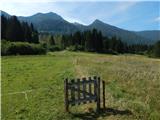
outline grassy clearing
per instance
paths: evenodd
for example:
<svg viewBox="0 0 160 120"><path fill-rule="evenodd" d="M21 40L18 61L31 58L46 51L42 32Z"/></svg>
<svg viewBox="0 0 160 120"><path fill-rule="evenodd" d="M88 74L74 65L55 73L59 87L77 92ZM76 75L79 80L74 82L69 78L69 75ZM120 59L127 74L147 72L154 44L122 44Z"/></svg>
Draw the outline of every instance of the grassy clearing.
<svg viewBox="0 0 160 120"><path fill-rule="evenodd" d="M118 120L122 120L141 119L145 120L149 119L154 120L160 120L160 94L160 60L148 58L144 56L134 55L108 55L85 53L79 52L81 53L69 52L64 51L60 52L49 53L48 55L34 56L16 56L2 57L2 119L9 120L17 119L34 120L60 120L64 119L69 120L74 119L78 120L81 119ZM72 107L71 110L74 114L70 114L64 113L64 106L63 85L63 81L66 77L70 78L77 77L89 76L97 75L102 77L102 79L106 81L106 107L115 110L110 113L104 113L99 115L87 111L90 111L90 108L95 108L95 104L82 105L78 107ZM132 112L132 115L120 114L121 112L128 110ZM114 111L118 111L115 115Z"/></svg>

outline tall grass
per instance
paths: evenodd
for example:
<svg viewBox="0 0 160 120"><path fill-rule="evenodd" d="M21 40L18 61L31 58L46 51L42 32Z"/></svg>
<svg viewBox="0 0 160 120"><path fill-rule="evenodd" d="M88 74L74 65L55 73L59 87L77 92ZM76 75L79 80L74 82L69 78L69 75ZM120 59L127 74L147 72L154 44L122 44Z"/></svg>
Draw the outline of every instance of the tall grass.
<svg viewBox="0 0 160 120"><path fill-rule="evenodd" d="M138 55L107 55L95 54L79 52L70 52L64 51L60 52L49 53L48 55L32 56L12 56L2 57L2 119L9 120L17 119L40 120L60 120L85 119L87 118L105 120L129 120L140 119L145 120L149 119L154 120L160 120L160 94L160 59L153 59ZM95 109L95 104L93 103L87 105L83 105L72 107L70 109L72 113L70 114L64 112L64 104L63 81L65 77L71 78L78 77L93 76L96 75L101 76L102 79L106 81L106 108L112 108L116 110L128 110L132 112L132 115L108 114L98 115L100 116L85 113L89 112L91 108ZM73 113L77 114L79 115L74 115Z"/></svg>

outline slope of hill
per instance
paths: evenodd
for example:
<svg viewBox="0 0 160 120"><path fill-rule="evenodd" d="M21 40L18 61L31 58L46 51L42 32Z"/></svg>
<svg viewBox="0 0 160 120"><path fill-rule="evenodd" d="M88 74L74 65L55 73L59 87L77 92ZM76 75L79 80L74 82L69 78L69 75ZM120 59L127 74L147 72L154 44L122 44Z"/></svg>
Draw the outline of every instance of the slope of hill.
<svg viewBox="0 0 160 120"><path fill-rule="evenodd" d="M1 17L2 15L6 17L10 17L11 15L3 11L0 11Z"/></svg>
<svg viewBox="0 0 160 120"><path fill-rule="evenodd" d="M38 13L34 15L27 17L21 17L23 16L17 17L20 19L18 20L25 21L26 21L30 23L33 23L34 25L39 31L44 32L50 32L56 34L56 33L65 34L69 34L69 33L77 31L76 25L75 27L72 23L69 23L69 22L65 20L60 16L55 13L51 12L48 13Z"/></svg>
<svg viewBox="0 0 160 120"><path fill-rule="evenodd" d="M99 20L95 20L92 24L88 25L88 26L77 23L71 23L65 20L59 15L55 13L51 12L47 13L38 13L34 15L26 17L20 16L18 16L18 19L22 21L25 21L29 23L33 23L33 25L37 28L39 32L48 32L54 34L68 34L73 33L79 30L82 31L91 29L95 28L102 31L102 33L104 36L108 36L110 37L115 36L121 38L122 41L127 43L130 44L154 44L159 38L160 40L160 32L159 30L155 31L143 31L137 32L125 30L111 25L105 23ZM7 13L3 11L1 11L1 14L7 16L7 17L12 16Z"/></svg>
<svg viewBox="0 0 160 120"><path fill-rule="evenodd" d="M145 43L149 43L150 41L147 39L137 35L134 33L130 31L125 30L111 25L105 23L99 20L95 20L95 21L87 27L90 29L91 29L95 28L102 31L102 34L105 36L116 36L121 38L122 40L123 41L127 43L132 44L143 43L141 44Z"/></svg>
<svg viewBox="0 0 160 120"><path fill-rule="evenodd" d="M135 32L137 35L147 38L153 41L153 42L157 42L155 41L160 40L160 30L151 30L149 31L150 30L146 31Z"/></svg>

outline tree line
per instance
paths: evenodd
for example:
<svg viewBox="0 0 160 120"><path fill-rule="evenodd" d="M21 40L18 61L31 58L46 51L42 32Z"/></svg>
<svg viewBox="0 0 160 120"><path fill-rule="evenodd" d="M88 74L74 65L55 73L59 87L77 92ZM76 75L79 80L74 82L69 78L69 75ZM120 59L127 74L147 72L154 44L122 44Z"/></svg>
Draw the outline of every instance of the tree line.
<svg viewBox="0 0 160 120"><path fill-rule="evenodd" d="M61 48L61 49L78 50L91 52L106 53L118 54L119 53L140 53L148 50L151 46L152 45L146 45L138 44L130 45L126 43L122 42L122 40L121 39L116 37L116 36L111 37L103 36L101 32L96 29L92 29L94 30L90 30L82 32L78 31L72 34L66 35L62 35L60 44Z"/></svg>
<svg viewBox="0 0 160 120"><path fill-rule="evenodd" d="M20 42L38 43L39 43L38 32L34 27L32 23L30 25L26 22L21 22L16 18L18 17L14 16L8 17L8 18L2 15L1 18L1 30L2 28L1 34L1 38L4 39L8 41L15 42L19 41Z"/></svg>
<svg viewBox="0 0 160 120"><path fill-rule="evenodd" d="M7 18L6 17L2 15L1 18L1 38L7 41L2 42L2 51L4 55L15 53L14 54L18 53L17 52L21 54L31 54L33 50L35 55L40 53L34 51L43 51L44 54L46 49L46 51L64 50L65 49L75 51L85 51L89 52L106 53L114 54L125 53L143 54L145 53L151 56L156 56L160 57L160 42L158 42L154 45L134 44L130 45L126 43L122 42L122 40L121 39L116 37L116 36L111 37L107 36L103 36L101 32L96 29L89 30L81 32L82 31L78 31L72 34L54 35L48 33L43 35L43 32L39 35L38 31L34 28L33 23L29 24L26 22L21 22L16 18L18 17L14 16ZM34 45L35 44L35 43L40 45L38 47ZM15 42L14 44L10 44L9 42ZM27 43L34 43L34 44L30 45ZM23 42L21 43L15 43L17 42ZM12 50L15 49L17 50Z"/></svg>
<svg viewBox="0 0 160 120"><path fill-rule="evenodd" d="M20 54L20 55L45 54L46 52L45 48L41 45L39 43L39 39L38 32L34 27L32 23L30 24L29 24L26 22L20 22L17 18L16 16L6 17L2 15L1 18L1 40L2 38L1 45L1 55L15 55Z"/></svg>
<svg viewBox="0 0 160 120"><path fill-rule="evenodd" d="M45 47L47 49L50 51L59 50L63 50L65 49L73 51L79 51L96 52L100 53L119 54L127 53L136 54L144 54L153 57L160 57L160 42L158 42L153 45L141 44L129 44L122 42L122 40L121 39L116 37L116 36L111 37L103 36L101 32L95 29L91 30L90 30L82 32L78 31L72 34L56 35L53 36L53 35L46 33L41 34L40 40L41 42Z"/></svg>

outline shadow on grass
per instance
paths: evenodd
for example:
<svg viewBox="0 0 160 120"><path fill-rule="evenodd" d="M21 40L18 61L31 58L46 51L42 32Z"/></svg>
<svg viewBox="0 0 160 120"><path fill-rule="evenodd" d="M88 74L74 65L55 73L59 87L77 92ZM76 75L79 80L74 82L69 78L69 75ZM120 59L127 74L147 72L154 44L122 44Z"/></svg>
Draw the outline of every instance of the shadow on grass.
<svg viewBox="0 0 160 120"><path fill-rule="evenodd" d="M119 110L111 108L107 108L103 109L100 109L102 110L98 113L93 111L92 112L80 113L74 113L76 114L72 113L70 113L74 116L72 117L77 117L83 120L97 120L98 117L104 117L112 115L132 115L132 112L128 110Z"/></svg>

